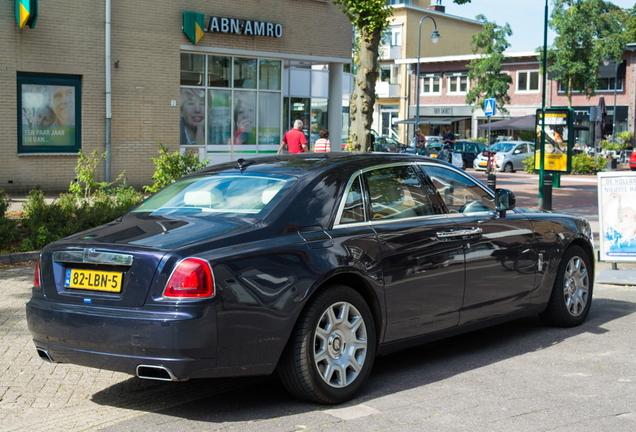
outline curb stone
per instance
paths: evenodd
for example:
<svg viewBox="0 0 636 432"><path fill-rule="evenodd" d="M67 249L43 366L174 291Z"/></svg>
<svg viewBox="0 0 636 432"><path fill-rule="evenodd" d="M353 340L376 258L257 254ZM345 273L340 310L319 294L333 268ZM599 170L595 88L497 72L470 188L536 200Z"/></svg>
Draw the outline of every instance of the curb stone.
<svg viewBox="0 0 636 432"><path fill-rule="evenodd" d="M25 252L4 254L0 254L0 263L7 263L12 264L25 263L31 261L35 261L39 257L40 251L31 251L29 252Z"/></svg>

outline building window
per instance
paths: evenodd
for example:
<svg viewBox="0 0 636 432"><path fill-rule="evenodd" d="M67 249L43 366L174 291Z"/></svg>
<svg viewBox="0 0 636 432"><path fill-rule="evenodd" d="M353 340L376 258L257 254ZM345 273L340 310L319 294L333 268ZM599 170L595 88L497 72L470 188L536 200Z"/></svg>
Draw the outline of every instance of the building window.
<svg viewBox="0 0 636 432"><path fill-rule="evenodd" d="M383 82L387 82L391 84L399 84L399 66L395 65L389 65L385 66L380 66L380 76L379 81Z"/></svg>
<svg viewBox="0 0 636 432"><path fill-rule="evenodd" d="M468 90L468 76L465 74L455 74L448 77L448 94L455 94L464 95Z"/></svg>
<svg viewBox="0 0 636 432"><path fill-rule="evenodd" d="M623 91L623 79L619 77L617 81L615 78L600 78L598 83L597 90L598 92L607 91L614 91L616 86L616 91Z"/></svg>
<svg viewBox="0 0 636 432"><path fill-rule="evenodd" d="M517 92L539 92L539 71L535 70L533 71L517 71Z"/></svg>
<svg viewBox="0 0 636 432"><path fill-rule="evenodd" d="M619 77L617 81L615 78L599 78L598 83L596 90L597 92L611 91L613 92L616 85L616 91L623 91L623 79ZM574 78L573 83L574 81L572 93L579 93L584 91L584 83L579 79ZM567 83L558 82L558 93L565 93L567 89Z"/></svg>
<svg viewBox="0 0 636 432"><path fill-rule="evenodd" d="M419 78L422 80L420 87L422 95L437 95L441 94L441 77L438 75L427 75Z"/></svg>
<svg viewBox="0 0 636 432"><path fill-rule="evenodd" d="M215 151L254 153L276 151L280 142L282 107L282 64L280 60L199 54L181 53L181 109L180 144L194 146L212 145L219 146Z"/></svg>
<svg viewBox="0 0 636 432"><path fill-rule="evenodd" d="M31 153L77 153L81 148L81 77L74 75L64 75L25 73L18 72L17 76L18 94L18 153L26 154Z"/></svg>

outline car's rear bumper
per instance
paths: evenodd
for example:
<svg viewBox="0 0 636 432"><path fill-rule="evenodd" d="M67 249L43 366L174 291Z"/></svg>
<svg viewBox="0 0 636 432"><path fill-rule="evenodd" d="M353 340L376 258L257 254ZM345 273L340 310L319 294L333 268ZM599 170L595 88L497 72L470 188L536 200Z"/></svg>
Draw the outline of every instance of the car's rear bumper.
<svg viewBox="0 0 636 432"><path fill-rule="evenodd" d="M41 357L49 357L52 362L69 363L137 375L138 366L162 367L170 370L176 380L182 380L197 376L215 376L216 358L216 323L211 305L191 308L176 312L118 308L92 308L81 305L52 302L45 299L31 299L25 307L28 326Z"/></svg>

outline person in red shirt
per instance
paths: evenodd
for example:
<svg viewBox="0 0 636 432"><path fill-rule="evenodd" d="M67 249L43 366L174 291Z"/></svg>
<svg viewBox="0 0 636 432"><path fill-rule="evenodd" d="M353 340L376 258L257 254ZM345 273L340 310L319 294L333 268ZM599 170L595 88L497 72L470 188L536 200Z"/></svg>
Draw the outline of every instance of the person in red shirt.
<svg viewBox="0 0 636 432"><path fill-rule="evenodd" d="M307 141L305 136L303 132L302 133L303 124L302 120L297 119L299 120L295 120L294 125L292 129L285 133L281 144L279 147L277 154L280 154L286 145L289 153L299 153L308 152Z"/></svg>

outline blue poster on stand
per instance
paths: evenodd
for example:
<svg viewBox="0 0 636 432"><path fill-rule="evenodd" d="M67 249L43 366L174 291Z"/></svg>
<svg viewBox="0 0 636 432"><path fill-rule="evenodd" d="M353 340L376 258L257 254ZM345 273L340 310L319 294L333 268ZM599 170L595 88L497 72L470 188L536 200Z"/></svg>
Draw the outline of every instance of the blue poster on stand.
<svg viewBox="0 0 636 432"><path fill-rule="evenodd" d="M598 176L599 227L600 261L615 262L636 262L636 172L600 172Z"/></svg>

